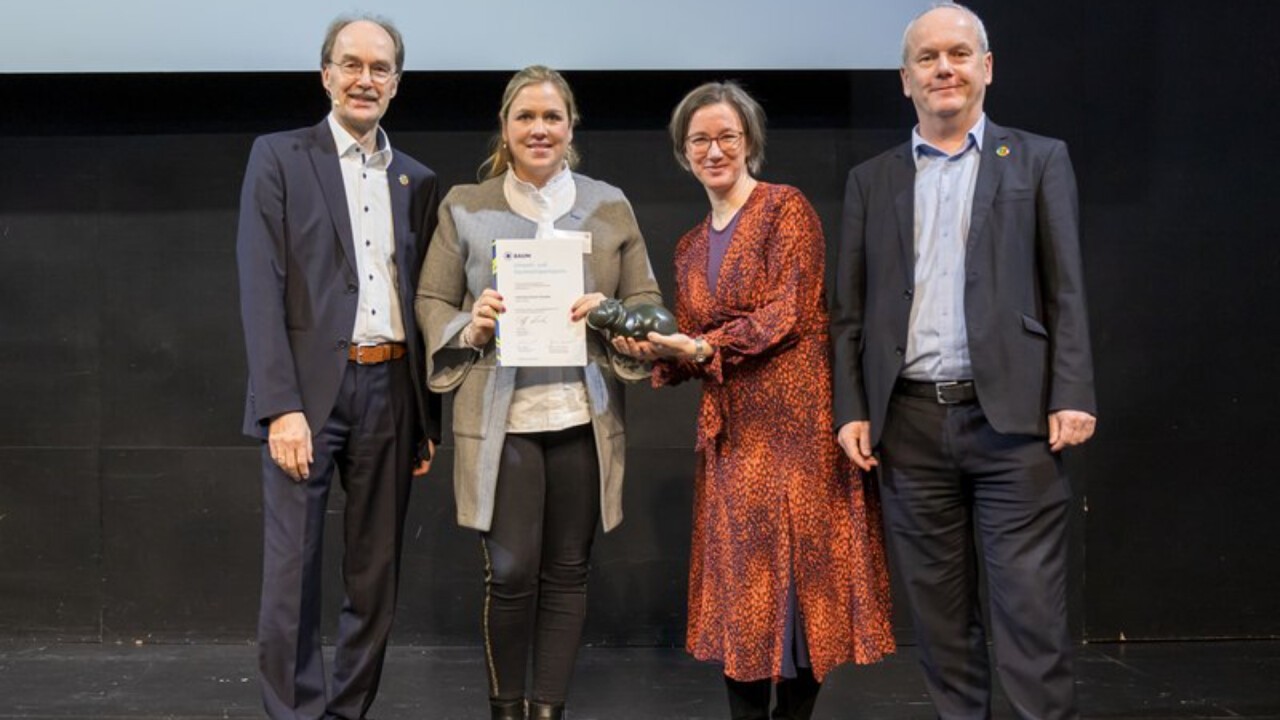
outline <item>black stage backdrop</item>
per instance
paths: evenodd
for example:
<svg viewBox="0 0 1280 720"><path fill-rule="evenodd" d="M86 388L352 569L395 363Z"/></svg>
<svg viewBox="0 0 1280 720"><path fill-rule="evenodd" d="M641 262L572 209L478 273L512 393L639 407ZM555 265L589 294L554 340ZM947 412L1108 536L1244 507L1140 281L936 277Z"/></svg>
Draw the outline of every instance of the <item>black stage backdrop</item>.
<svg viewBox="0 0 1280 720"><path fill-rule="evenodd" d="M238 435L245 371L235 279L234 238L239 182L253 135L318 122L327 107L313 74L163 75L0 76L0 313L0 635L109 641L194 640L243 641L253 636L259 578L261 519L256 447ZM1264 126L1275 110L1274 9L1265 2L1126 4L1091 0L1080 3L973 3L986 18L997 60L987 108L992 119L1068 140L1081 186L1085 255L1101 411L1098 437L1069 460L1077 496L1072 605L1079 636L1087 640L1280 636L1280 547L1273 518L1280 494L1271 446L1280 383L1273 378L1280 335L1280 253L1274 202L1279 155ZM681 94L705 79L738 77L761 99L772 120L764 179L797 185L822 216L833 256L845 174L852 165L905 138L914 117L894 72L570 72L585 118L577 134L586 173L623 187L635 207L663 288L669 291L674 242L707 211L702 191L674 162L662 127ZM627 522L597 543L587 641L598 644L674 644L682 642L696 387L630 390ZM447 442L430 477L417 484L410 514L396 639L401 642L477 643L482 565L477 538L453 525L451 448ZM446 186L470 180L484 155L506 73L410 73L386 121L394 145L435 167ZM336 608L341 492L334 492L326 605ZM899 637L911 640L900 608Z"/></svg>

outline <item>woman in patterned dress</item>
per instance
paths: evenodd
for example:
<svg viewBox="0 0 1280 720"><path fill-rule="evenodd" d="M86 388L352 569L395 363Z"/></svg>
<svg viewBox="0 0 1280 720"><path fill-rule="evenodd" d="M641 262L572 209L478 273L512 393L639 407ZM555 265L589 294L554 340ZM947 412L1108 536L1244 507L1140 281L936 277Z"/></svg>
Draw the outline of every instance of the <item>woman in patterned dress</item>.
<svg viewBox="0 0 1280 720"><path fill-rule="evenodd" d="M774 718L809 718L823 678L839 663L871 663L894 650L879 509L871 484L846 463L833 437L828 322L824 284L824 242L820 220L797 188L757 181L765 146L763 110L738 84L710 82L690 92L676 108L669 126L677 161L703 184L711 204L710 214L680 239L675 252L676 314L681 334L649 336L649 344L614 340L619 349L645 357L658 357L653 377L655 387L695 379L704 383L697 427L693 531L690 566L687 650L698 659L722 662L733 719L769 718L771 691L777 684Z"/></svg>

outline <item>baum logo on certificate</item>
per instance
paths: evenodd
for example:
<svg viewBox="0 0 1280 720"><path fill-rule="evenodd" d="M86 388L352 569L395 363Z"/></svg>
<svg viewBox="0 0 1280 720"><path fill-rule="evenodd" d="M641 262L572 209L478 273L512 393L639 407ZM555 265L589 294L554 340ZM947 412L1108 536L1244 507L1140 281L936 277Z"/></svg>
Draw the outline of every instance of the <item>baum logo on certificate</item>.
<svg viewBox="0 0 1280 720"><path fill-rule="evenodd" d="M500 239L493 242L493 273L496 291L502 296L505 309L497 321L496 346L498 364L504 366L518 367L539 366L585 366L587 357L585 322L571 322L569 309L584 292L583 241L545 237L541 239Z"/></svg>

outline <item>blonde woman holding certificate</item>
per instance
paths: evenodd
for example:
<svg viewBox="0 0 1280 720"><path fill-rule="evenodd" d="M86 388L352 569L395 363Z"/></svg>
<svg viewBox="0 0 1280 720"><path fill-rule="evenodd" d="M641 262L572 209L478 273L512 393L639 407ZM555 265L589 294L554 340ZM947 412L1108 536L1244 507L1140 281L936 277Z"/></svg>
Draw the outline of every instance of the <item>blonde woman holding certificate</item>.
<svg viewBox="0 0 1280 720"><path fill-rule="evenodd" d="M505 300L493 289L492 254L495 239L558 238L582 243L584 294L561 311L575 323L607 297L629 304L662 302L643 239L628 201L617 187L571 172L577 158L571 141L578 115L572 92L559 72L537 65L514 74L503 96L494 153L480 169L487 178L478 184L454 187L442 203L437 227L419 281L415 308L428 355L428 385L437 392L454 391L455 487L458 523L479 531L486 583L483 626L492 718L510 720L529 718L561 718L585 618L588 560L598 517L607 532L620 523L625 440L621 382L647 379L647 368L614 350L595 330L585 332L586 365L563 367L516 367L498 364L495 331ZM532 660L532 686L526 689L526 671Z"/></svg>

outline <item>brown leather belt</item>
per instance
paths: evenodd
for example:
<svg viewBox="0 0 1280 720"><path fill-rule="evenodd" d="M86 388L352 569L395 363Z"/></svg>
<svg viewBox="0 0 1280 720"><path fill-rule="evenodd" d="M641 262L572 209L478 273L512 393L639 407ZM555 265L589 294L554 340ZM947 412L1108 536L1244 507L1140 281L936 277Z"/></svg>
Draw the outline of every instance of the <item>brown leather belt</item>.
<svg viewBox="0 0 1280 720"><path fill-rule="evenodd" d="M384 343L375 345L364 345L350 344L348 355L349 361L362 365L376 365L404 357L407 351L404 343Z"/></svg>
<svg viewBox="0 0 1280 720"><path fill-rule="evenodd" d="M945 405L970 403L976 400L976 392L973 381L927 382L916 381L899 378L894 387L895 393L913 397L930 399Z"/></svg>

